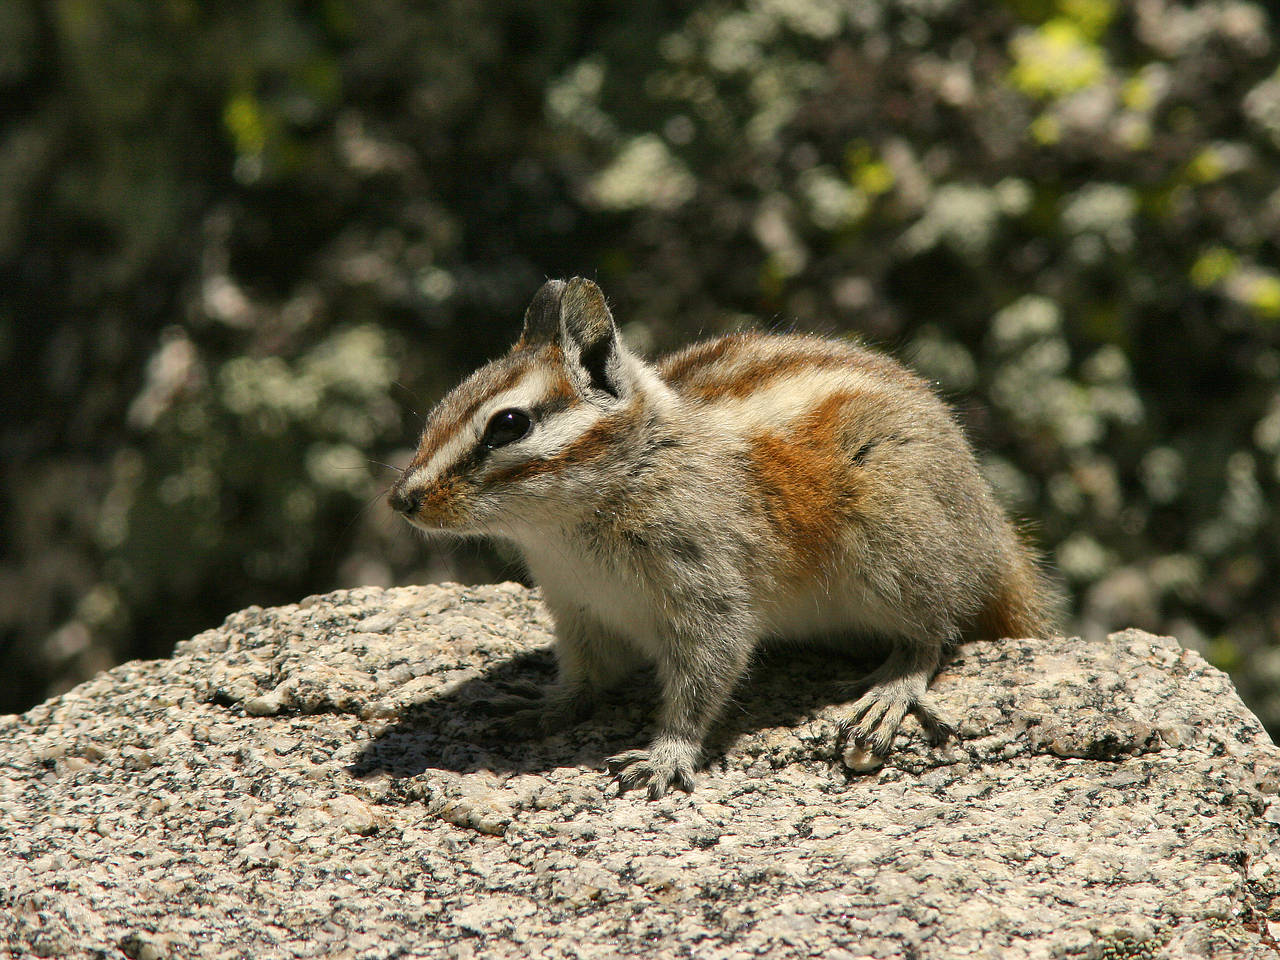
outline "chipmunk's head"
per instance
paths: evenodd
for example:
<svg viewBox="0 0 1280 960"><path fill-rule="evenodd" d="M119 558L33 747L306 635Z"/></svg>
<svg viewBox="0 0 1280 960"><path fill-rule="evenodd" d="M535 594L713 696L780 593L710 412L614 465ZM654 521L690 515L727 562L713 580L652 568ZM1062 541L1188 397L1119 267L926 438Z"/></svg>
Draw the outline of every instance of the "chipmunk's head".
<svg viewBox="0 0 1280 960"><path fill-rule="evenodd" d="M415 456L388 494L392 507L418 528L430 531L503 534L519 539L519 533L562 521L591 502L614 465L618 441L633 417L648 368L623 348L601 290L589 279L550 280L537 292L526 312L521 338L507 355L480 368L440 401L429 416Z"/></svg>

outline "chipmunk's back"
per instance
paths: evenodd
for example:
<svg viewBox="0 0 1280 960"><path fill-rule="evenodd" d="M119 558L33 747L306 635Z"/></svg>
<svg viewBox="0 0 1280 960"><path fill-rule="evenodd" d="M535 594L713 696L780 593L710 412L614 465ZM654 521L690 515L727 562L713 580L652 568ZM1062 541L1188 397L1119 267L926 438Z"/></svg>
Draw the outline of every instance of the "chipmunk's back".
<svg viewBox="0 0 1280 960"><path fill-rule="evenodd" d="M870 407L862 413L888 413L894 404L908 411L922 403L947 416L925 382L892 359L847 342L802 335L747 333L707 340L662 358L657 364L660 376L679 396L705 416L723 412L740 429L780 427L802 416L812 419L821 407L833 416L844 412L849 405Z"/></svg>
<svg viewBox="0 0 1280 960"><path fill-rule="evenodd" d="M837 473L853 479L861 474L856 470L877 447L882 458L890 445L909 457L915 449L934 449L973 464L969 447L947 408L924 381L891 358L845 341L803 335L746 333L704 341L660 359L656 365L661 378L683 400L690 415L711 427L717 426L748 441L759 461L785 460L792 475L798 472L831 480Z"/></svg>
<svg viewBox="0 0 1280 960"><path fill-rule="evenodd" d="M729 397L742 396L794 376L811 374L816 371L863 374L910 389L922 389L925 382L888 357L844 341L796 334L737 333L702 341L661 358L657 364L660 374L668 384L691 400L710 402Z"/></svg>
<svg viewBox="0 0 1280 960"><path fill-rule="evenodd" d="M745 492L771 536L769 551L783 607L782 620L814 627L830 616L834 623L858 621L871 630L893 628L902 606L878 593L874 581L885 568L930 548L964 553L966 544L990 538L961 528L994 515L967 445L947 409L925 382L889 357L846 342L801 335L737 334L700 343L658 361L659 375L682 400L690 424L713 437L728 437L744 468ZM981 556L943 564L919 562L921 569L960 568L983 574L992 561ZM927 519L930 536L915 538L915 518ZM817 610L822 616L795 617L791 609ZM846 584L839 598L829 594L835 582ZM939 530L951 530L952 537L935 537Z"/></svg>

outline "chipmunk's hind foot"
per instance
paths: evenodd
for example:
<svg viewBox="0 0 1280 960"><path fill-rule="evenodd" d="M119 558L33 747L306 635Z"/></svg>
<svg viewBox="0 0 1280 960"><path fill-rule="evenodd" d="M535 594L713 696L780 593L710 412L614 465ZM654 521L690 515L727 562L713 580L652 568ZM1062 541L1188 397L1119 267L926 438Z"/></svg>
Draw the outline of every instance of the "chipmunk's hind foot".
<svg viewBox="0 0 1280 960"><path fill-rule="evenodd" d="M878 769L891 750L898 729L908 713L915 715L931 745L940 745L955 735L954 727L941 717L927 692L928 685L940 662L941 648L933 645L911 644L896 646L885 663L854 686L867 690L855 703L849 715L841 721L837 738L837 749L845 766L856 773Z"/></svg>

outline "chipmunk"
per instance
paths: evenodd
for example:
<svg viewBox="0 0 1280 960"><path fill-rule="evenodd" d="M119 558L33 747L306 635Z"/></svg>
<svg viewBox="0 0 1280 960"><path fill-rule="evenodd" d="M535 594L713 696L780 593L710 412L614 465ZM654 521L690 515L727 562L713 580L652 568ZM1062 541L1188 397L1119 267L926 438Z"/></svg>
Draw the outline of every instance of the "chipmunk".
<svg viewBox="0 0 1280 960"><path fill-rule="evenodd" d="M644 786L655 800L672 788L692 789L705 735L762 640L821 640L857 651L868 636L889 642L890 652L842 723L837 748L850 770L873 770L882 763L906 714L917 717L931 742L943 742L951 733L926 691L948 645L974 633L991 637L1043 637L1051 627L1051 599L1037 564L996 501L950 411L923 380L889 357L849 343L803 335L740 333L698 343L650 364L625 348L600 288L588 279L576 278L542 285L526 311L521 337L507 355L480 368L445 397L428 417L416 454L388 494L392 507L422 531L500 536L518 545L554 619L559 680L539 701L507 697L514 727L544 732L581 719L599 695L645 661L654 665L662 689L656 736L647 750L632 750L606 761L620 792Z"/></svg>

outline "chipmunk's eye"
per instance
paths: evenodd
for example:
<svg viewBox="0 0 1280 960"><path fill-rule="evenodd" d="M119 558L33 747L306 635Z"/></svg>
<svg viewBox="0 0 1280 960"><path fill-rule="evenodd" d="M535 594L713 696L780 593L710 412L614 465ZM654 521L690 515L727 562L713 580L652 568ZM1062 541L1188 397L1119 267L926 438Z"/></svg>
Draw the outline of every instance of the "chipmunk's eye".
<svg viewBox="0 0 1280 960"><path fill-rule="evenodd" d="M496 413L490 418L480 442L489 449L501 447L521 439L528 433L531 427L531 418L527 413L519 409L509 408Z"/></svg>

